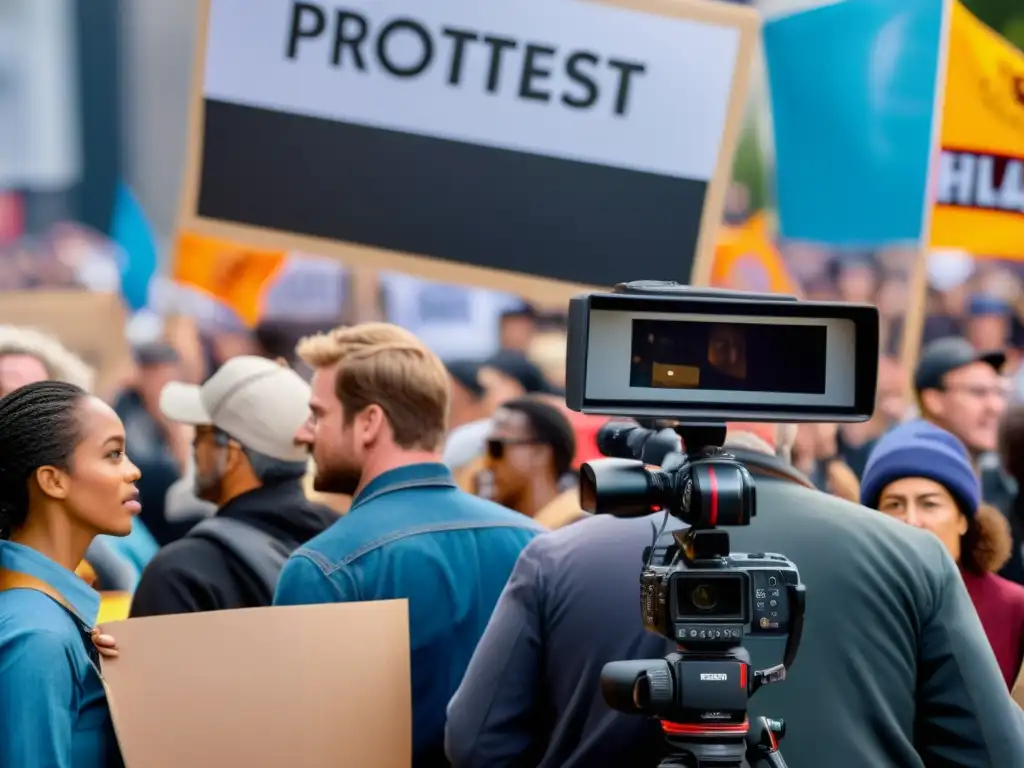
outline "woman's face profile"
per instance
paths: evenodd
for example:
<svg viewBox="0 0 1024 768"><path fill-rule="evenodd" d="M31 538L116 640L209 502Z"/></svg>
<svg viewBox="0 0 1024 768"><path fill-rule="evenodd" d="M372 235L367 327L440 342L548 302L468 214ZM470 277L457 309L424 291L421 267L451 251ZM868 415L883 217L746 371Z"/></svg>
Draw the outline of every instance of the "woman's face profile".
<svg viewBox="0 0 1024 768"><path fill-rule="evenodd" d="M80 429L80 439L72 454L69 470L66 474L67 486L62 504L72 517L85 528L100 534L122 536L132 532L132 518L141 510L135 485L141 475L139 469L129 460L125 451L125 432L122 422L112 408L96 397L81 398L77 407Z"/></svg>
<svg viewBox="0 0 1024 768"><path fill-rule="evenodd" d="M878 507L880 511L917 527L929 530L940 538L956 561L960 560L960 540L967 530L967 520L960 510L955 500L946 488L934 480L920 477L909 477L894 481L884 488L879 499Z"/></svg>

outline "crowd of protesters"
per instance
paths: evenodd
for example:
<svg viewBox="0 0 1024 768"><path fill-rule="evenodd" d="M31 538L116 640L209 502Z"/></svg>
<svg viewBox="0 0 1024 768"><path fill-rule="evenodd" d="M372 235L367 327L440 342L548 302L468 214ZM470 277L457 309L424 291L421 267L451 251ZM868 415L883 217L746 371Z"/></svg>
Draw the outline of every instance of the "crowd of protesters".
<svg viewBox="0 0 1024 768"><path fill-rule="evenodd" d="M114 642L90 635L104 606L134 617L285 604L410 597L415 765L483 764L465 744L444 743L447 710L521 551L532 539L588 519L579 502L578 469L598 456L596 434L606 419L569 412L564 399L565 319L544 315L518 300L491 296L479 354L433 353L451 341L440 333L436 344L394 324L373 322L332 330L314 322L263 324L255 332L233 327L210 334L192 322L167 323L163 336L134 345L134 375L107 404L93 394L94 371L53 337L28 328L0 326L0 765L106 766L117 755L107 714L82 724L104 705L90 670ZM1024 517L1018 489L1024 480L1024 405L1016 405L1020 293L1003 269L946 254L935 268L925 343L911 376L902 371L892 341L903 319L886 291L905 278L875 255L852 258L820 274L801 272L809 298L879 301L885 339L875 415L863 424L730 425L730 447L770 456L809 485L934 533L957 564L1007 689L1024 700L1020 675L1024 654ZM40 666L48 642L71 667L57 670Z"/></svg>

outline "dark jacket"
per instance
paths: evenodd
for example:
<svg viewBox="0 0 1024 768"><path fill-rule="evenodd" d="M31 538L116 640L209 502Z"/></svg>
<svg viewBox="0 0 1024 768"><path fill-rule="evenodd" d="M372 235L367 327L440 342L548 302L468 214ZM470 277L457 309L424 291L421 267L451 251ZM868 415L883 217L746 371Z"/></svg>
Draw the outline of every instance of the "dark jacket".
<svg viewBox="0 0 1024 768"><path fill-rule="evenodd" d="M458 684L521 550L542 529L527 517L459 490L445 464L423 463L387 471L372 481L354 499L348 514L327 531L293 554L280 577L274 605L312 604L408 598L413 706L413 765L422 768L445 765L442 746L446 706Z"/></svg>
<svg viewBox="0 0 1024 768"><path fill-rule="evenodd" d="M186 536L163 547L145 569L132 601L131 616L135 617L266 606L271 604L273 596L249 568L220 544L205 538ZM295 549L326 529L338 519L338 515L327 507L307 500L299 480L290 480L257 489L238 496L218 511L217 515L244 522L272 536L290 549Z"/></svg>
<svg viewBox="0 0 1024 768"><path fill-rule="evenodd" d="M783 553L796 563L807 588L806 624L799 654L787 680L763 689L750 701L751 714L785 718L788 732L781 749L789 765L837 768L910 768L929 765L981 767L1024 765L1024 716L1012 701L957 568L937 538L868 509L813 491L799 474L771 458L735 451L757 478L758 513L750 527L730 529L733 551ZM670 649L666 640L645 632L640 623L638 579L641 555L662 515L629 520L598 516L536 539L524 551L449 709L446 746L455 768L535 765L545 768L656 766L662 738L656 726L642 717L617 714L606 706L599 691L599 671L608 660L661 657ZM758 669L782 660L778 640L744 640Z"/></svg>
<svg viewBox="0 0 1024 768"><path fill-rule="evenodd" d="M983 501L999 510L1007 519L1010 525L1013 545L1010 558L999 573L1002 577L1019 584L1024 584L1024 500L1018 492L1017 482L1002 468L996 455L989 454L980 458L979 465Z"/></svg>

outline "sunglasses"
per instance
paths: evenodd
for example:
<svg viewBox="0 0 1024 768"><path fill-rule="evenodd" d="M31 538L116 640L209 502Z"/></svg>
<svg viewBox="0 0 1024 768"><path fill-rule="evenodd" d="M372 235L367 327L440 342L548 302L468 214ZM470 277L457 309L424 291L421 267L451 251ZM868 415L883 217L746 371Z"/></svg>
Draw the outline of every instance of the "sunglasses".
<svg viewBox="0 0 1024 768"><path fill-rule="evenodd" d="M506 447L510 446L525 445L535 445L540 444L535 440L526 440L500 439L492 438L487 440L486 446L487 450L487 455L493 460L498 461L504 458Z"/></svg>

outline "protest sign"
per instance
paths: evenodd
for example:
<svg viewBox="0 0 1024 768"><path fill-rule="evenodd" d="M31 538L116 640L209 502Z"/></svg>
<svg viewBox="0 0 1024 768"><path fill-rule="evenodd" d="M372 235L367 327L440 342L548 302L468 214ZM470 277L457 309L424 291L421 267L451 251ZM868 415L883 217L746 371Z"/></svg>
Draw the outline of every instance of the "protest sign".
<svg viewBox="0 0 1024 768"><path fill-rule="evenodd" d="M932 247L962 249L974 254L1024 259L1024 53L994 32L958 2L953 4L941 136L941 155L931 233Z"/></svg>
<svg viewBox="0 0 1024 768"><path fill-rule="evenodd" d="M934 188L938 185L938 143L941 126L952 0L908 0L902 3L884 3L873 0L849 0L778 18L765 26L765 41L776 143L777 183L782 236L854 249L912 245L918 249L912 267L900 358L907 371L914 368L922 332L926 291L926 267Z"/></svg>
<svg viewBox="0 0 1024 768"><path fill-rule="evenodd" d="M946 0L907 0L889 3L872 0L847 0L770 20L765 26L764 41L770 87L776 158L776 184L781 233L784 237L852 248L883 247L900 242L921 243L935 130L936 92L940 88Z"/></svg>
<svg viewBox="0 0 1024 768"><path fill-rule="evenodd" d="M96 373L95 392L103 398L111 398L132 372L132 354L125 335L126 312L119 294L71 290L34 290L0 293L0 324L30 327L54 336L66 347L81 357Z"/></svg>
<svg viewBox="0 0 1024 768"><path fill-rule="evenodd" d="M511 4L445 0L426 4L402 0L358 0L342 5L290 0L208 0L202 3L193 90L189 160L180 225L189 231L276 248L334 255L351 264L414 273L429 278L482 285L521 294L541 304L560 304L582 285L603 285L640 277L706 281L741 121L759 18L753 9L702 0L520 0Z"/></svg>
<svg viewBox="0 0 1024 768"><path fill-rule="evenodd" d="M229 765L250 768L333 768L338 765L407 768L412 764L410 662L407 600L356 603L233 610L135 619L103 625L102 630L118 639L119 657L103 661L102 669L115 727L126 768L221 768Z"/></svg>
<svg viewBox="0 0 1024 768"><path fill-rule="evenodd" d="M916 243L919 255L912 267L900 358L908 371L913 369L921 340L926 306L928 254L931 249L967 251L979 257L1024 258L1024 55L954 0L918 0L888 4L865 0L850 0L772 21L765 28L766 51L771 78L782 234L836 245L885 246L898 242ZM807 104L814 104L815 119L807 120Z"/></svg>

